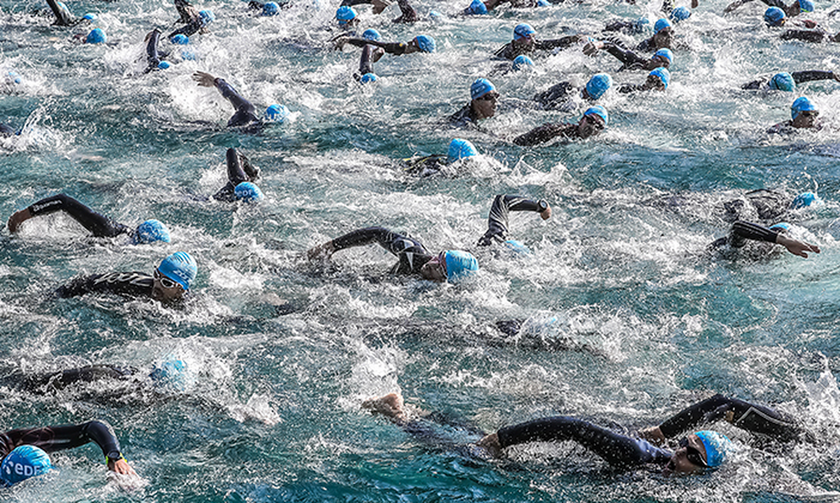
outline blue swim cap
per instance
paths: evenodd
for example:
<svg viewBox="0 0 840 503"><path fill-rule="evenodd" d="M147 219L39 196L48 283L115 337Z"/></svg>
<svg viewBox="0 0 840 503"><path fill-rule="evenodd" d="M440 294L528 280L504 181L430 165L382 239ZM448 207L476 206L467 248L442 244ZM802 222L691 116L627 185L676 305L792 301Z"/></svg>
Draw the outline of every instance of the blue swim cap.
<svg viewBox="0 0 840 503"><path fill-rule="evenodd" d="M814 10L814 5L812 1L810 0L798 0L801 12L813 12Z"/></svg>
<svg viewBox="0 0 840 503"><path fill-rule="evenodd" d="M651 25L650 20L645 17L641 17L633 23L633 31L637 33L641 33L647 31L651 29Z"/></svg>
<svg viewBox="0 0 840 503"><path fill-rule="evenodd" d="M169 62L164 61L160 61L158 65L157 66L158 69L167 69L171 66Z"/></svg>
<svg viewBox="0 0 840 503"><path fill-rule="evenodd" d="M784 222L780 222L770 226L769 229L774 230L778 232L788 231L790 230L790 226L788 223Z"/></svg>
<svg viewBox="0 0 840 503"><path fill-rule="evenodd" d="M50 470L53 466L47 453L38 447L30 445L21 445L10 452L2 461L0 465L0 477L8 487L31 477L40 475Z"/></svg>
<svg viewBox="0 0 840 503"><path fill-rule="evenodd" d="M516 26L514 30L514 40L518 40L523 39L529 36L537 34L535 31L529 24L523 23Z"/></svg>
<svg viewBox="0 0 840 503"><path fill-rule="evenodd" d="M784 23L786 17L784 11L777 7L769 7L765 12L764 16L764 20L767 25L771 27L775 27L780 26Z"/></svg>
<svg viewBox="0 0 840 503"><path fill-rule="evenodd" d="M94 28L87 36L85 42L89 44L97 44L106 42L106 36L103 30L99 28Z"/></svg>
<svg viewBox="0 0 840 503"><path fill-rule="evenodd" d="M519 241L515 240L506 240L503 244L505 248L513 252L518 255L530 255L531 251L528 247Z"/></svg>
<svg viewBox="0 0 840 503"><path fill-rule="evenodd" d="M369 40L375 41L379 41L381 40L381 36L379 32L377 30L373 29L366 29L362 34L362 38Z"/></svg>
<svg viewBox="0 0 840 503"><path fill-rule="evenodd" d="M170 40L173 44L184 45L190 44L189 43L189 37L183 34L175 34Z"/></svg>
<svg viewBox="0 0 840 503"><path fill-rule="evenodd" d="M234 189L236 199L247 202L255 202L263 199L264 197L262 192L256 185L251 182L241 182Z"/></svg>
<svg viewBox="0 0 840 503"><path fill-rule="evenodd" d="M669 17L676 23L688 19L691 15L691 11L687 7L681 6L676 8L671 12Z"/></svg>
<svg viewBox="0 0 840 503"><path fill-rule="evenodd" d="M341 26L356 18L357 14L353 8L349 6L341 6L336 12L336 18Z"/></svg>
<svg viewBox="0 0 840 503"><path fill-rule="evenodd" d="M155 365L149 376L156 387L168 388L174 391L184 391L189 383L190 379L186 363L181 360L173 359L164 362L159 366Z"/></svg>
<svg viewBox="0 0 840 503"><path fill-rule="evenodd" d="M598 105L590 108L585 111L583 115L586 116L592 115L596 115L602 118L605 126L608 125L608 114L606 110L603 106Z"/></svg>
<svg viewBox="0 0 840 503"><path fill-rule="evenodd" d="M7 73L7 79L6 79L8 83L20 84L22 80L20 75L16 72L13 70L9 70Z"/></svg>
<svg viewBox="0 0 840 503"><path fill-rule="evenodd" d="M215 16L212 11L213 10L203 10L198 12L202 20L202 24L205 25L215 21Z"/></svg>
<svg viewBox="0 0 840 503"><path fill-rule="evenodd" d="M159 241L162 241L167 243L171 242L170 234L168 228L161 222L155 219L150 219L140 224L137 228L133 239L136 244L147 244Z"/></svg>
<svg viewBox="0 0 840 503"><path fill-rule="evenodd" d="M706 451L706 466L713 468L720 466L727 458L729 451L733 450L732 442L724 435L714 431L708 430L704 430L695 433L700 439L704 446Z"/></svg>
<svg viewBox="0 0 840 503"><path fill-rule="evenodd" d="M519 55L513 60L512 69L517 71L526 69L530 66L534 66L534 61L530 57L523 55Z"/></svg>
<svg viewBox="0 0 840 503"><path fill-rule="evenodd" d="M457 250L448 250L444 252L447 277L447 281L456 281L463 278L477 273L479 267L477 259L473 255L468 252Z"/></svg>
<svg viewBox="0 0 840 503"><path fill-rule="evenodd" d="M538 0L537 2L537 6L540 7L544 7L549 6L552 4L546 0Z"/></svg>
<svg viewBox="0 0 840 503"><path fill-rule="evenodd" d="M600 98L607 90L611 88L613 82L610 76L605 73L599 73L590 78L585 87L587 92L591 98L596 100Z"/></svg>
<svg viewBox="0 0 840 503"><path fill-rule="evenodd" d="M472 98L474 100L483 96L488 93L496 90L495 86L486 78L479 78L471 84L470 89L471 100Z"/></svg>
<svg viewBox="0 0 840 503"><path fill-rule="evenodd" d="M472 15L481 15L489 13L486 6L482 0L473 0L469 7L465 10L465 14Z"/></svg>
<svg viewBox="0 0 840 503"><path fill-rule="evenodd" d="M669 70L663 67L659 67L650 72L648 76L655 76L664 84L666 91L668 87L670 80L670 74Z"/></svg>
<svg viewBox="0 0 840 503"><path fill-rule="evenodd" d="M801 97L796 99L791 106L791 113L792 119L796 119L796 118L801 112L810 111L817 111L817 110L813 103L806 97Z"/></svg>
<svg viewBox="0 0 840 503"><path fill-rule="evenodd" d="M654 58L658 56L667 59L668 63L671 64L673 63L673 54L671 50L666 48L665 48L657 50L654 54Z"/></svg>
<svg viewBox="0 0 840 503"><path fill-rule="evenodd" d="M433 10L429 12L429 17L435 20L442 18L443 16L440 12Z"/></svg>
<svg viewBox="0 0 840 503"><path fill-rule="evenodd" d="M790 92L794 91L796 86L795 82L793 78L790 73L785 72L781 72L774 75L770 80L768 84L769 88L773 90L778 90Z"/></svg>
<svg viewBox="0 0 840 503"><path fill-rule="evenodd" d="M823 204L822 203L821 199L815 194L811 192L806 192L796 196L790 205L792 209L799 209L815 205Z"/></svg>
<svg viewBox="0 0 840 503"><path fill-rule="evenodd" d="M183 60L187 60L192 61L196 60L196 54L193 50L189 49L186 49L181 52L181 56Z"/></svg>
<svg viewBox="0 0 840 503"><path fill-rule="evenodd" d="M273 16L278 14L279 10L279 5L274 2L268 2L263 5L263 9L262 14L264 16Z"/></svg>
<svg viewBox="0 0 840 503"><path fill-rule="evenodd" d="M667 19L663 18L659 18L656 22L654 26L654 32L655 34L666 28L668 28L672 27L672 26L671 22Z"/></svg>
<svg viewBox="0 0 840 503"><path fill-rule="evenodd" d="M467 140L456 138L450 142L448 150L448 162L451 163L464 158L472 157L478 155L478 152L472 143Z"/></svg>
<svg viewBox="0 0 840 503"><path fill-rule="evenodd" d="M362 75L359 81L362 84L372 83L377 81L378 77L373 73L367 73L363 75Z"/></svg>
<svg viewBox="0 0 840 503"><path fill-rule="evenodd" d="M421 51L428 53L434 53L436 49L436 45L435 41L432 37L424 35L418 35L414 39Z"/></svg>
<svg viewBox="0 0 840 503"><path fill-rule="evenodd" d="M82 19L91 21L96 19L97 18L96 14L92 13L86 13L82 18Z"/></svg>
<svg viewBox="0 0 840 503"><path fill-rule="evenodd" d="M168 278L178 283L187 291L197 274L197 266L195 261L187 252L176 252L165 258L158 267L159 272Z"/></svg>
<svg viewBox="0 0 840 503"><path fill-rule="evenodd" d="M273 122L283 123L289 114L287 106L276 104L268 106L264 114L264 118L266 121Z"/></svg>

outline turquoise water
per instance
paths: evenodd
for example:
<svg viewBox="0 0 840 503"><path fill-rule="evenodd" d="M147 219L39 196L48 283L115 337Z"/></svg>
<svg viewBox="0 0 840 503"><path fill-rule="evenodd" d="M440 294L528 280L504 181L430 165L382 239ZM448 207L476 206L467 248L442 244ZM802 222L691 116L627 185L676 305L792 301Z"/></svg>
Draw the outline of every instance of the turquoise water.
<svg viewBox="0 0 840 503"><path fill-rule="evenodd" d="M123 240L92 240L68 217L29 220L17 237L2 233L0 363L8 371L38 372L104 362L146 368L173 356L186 360L196 379L185 392L96 400L111 389L102 384L43 397L2 391L3 428L104 419L114 426L128 459L147 484L126 494L109 481L95 445L54 455L61 471L2 493L9 501L633 501L837 501L840 488L838 279L840 84L829 80L801 86L822 112L824 130L771 138L763 130L788 118L793 94L750 94L737 87L765 72L840 68L837 45L783 44L759 22L764 6L756 1L728 17L719 15L727 2L707 1L677 30L680 43L666 94L606 95L611 127L597 139L522 149L508 139L547 121L576 120L582 110L538 113L515 105L557 82L608 70L617 83L642 82L643 73L614 73L620 64L606 54L591 59L574 49L539 58L534 72L490 76L504 97L498 116L485 122L486 132L452 131L441 120L468 102L468 85L500 64L487 56L510 39L514 24L529 21L543 38L594 30L613 17L654 16L659 2L566 4L535 10L503 9L491 16L394 26L395 6L376 18L362 5L362 27L376 27L386 40L406 40L421 32L437 38L437 54L384 57L376 66L378 85L360 88L352 78L360 53L327 50L334 2L320 8L304 0L273 18L249 17L241 2L204 2L218 17L211 34L195 37L196 62L180 61L167 71L143 75L143 36L154 27L168 28L177 15L171 5L142 1L67 3L74 13L96 12L111 44L79 47L68 41L77 30L51 27L45 4L1 0L0 69L19 72L23 82L3 88L1 121L24 129L22 136L0 141L6 181L0 189L1 218L61 190L130 226L152 216L170 225L173 243L129 247ZM799 417L826 439L820 446L799 446L779 456L749 447L747 435L725 424L718 427L744 447L729 466L708 476L676 480L645 472L618 474L571 445L517 448L505 462L481 461L427 445L359 406L364 399L399 390L413 407L457 413L487 431L548 414L577 415L630 427L653 425L688 404L717 392L776 406ZM763 186L788 192L817 191L827 204L795 215L793 234L823 248L807 260L783 252L761 261L710 259L704 247L726 233L720 203ZM460 247L477 251L483 273L467 285L445 285L383 276L394 258L374 247L341 252L329 268L307 265L302 252L337 235L366 225L383 225L419 237L431 250ZM151 272L164 255L187 250L200 266L194 297L185 311L109 297L54 300L47 293L78 274L134 270ZM531 257L509 259L476 249L494 194L517 193L550 201L553 219L512 215L512 235L535 251ZM257 136L223 129L232 111L215 90L196 87L190 76L197 69L223 77L259 107L285 103L293 117ZM224 183L224 151L237 146L262 170L265 201L255 207L205 201ZM484 155L451 178L415 179L403 174L396 158L443 152L454 136L469 138ZM530 318L531 336L510 341L491 328L495 320ZM424 18L432 8L452 17L467 5L420 1L415 6ZM832 3L818 0L814 19L834 33L839 20L825 17ZM265 301L273 293L298 308L282 317ZM558 341L593 347L592 352L551 350Z"/></svg>

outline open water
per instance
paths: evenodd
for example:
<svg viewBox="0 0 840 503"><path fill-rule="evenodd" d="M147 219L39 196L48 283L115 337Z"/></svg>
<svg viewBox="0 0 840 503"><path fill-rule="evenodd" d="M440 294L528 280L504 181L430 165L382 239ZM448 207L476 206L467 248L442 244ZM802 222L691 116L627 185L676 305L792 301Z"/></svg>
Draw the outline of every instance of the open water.
<svg viewBox="0 0 840 503"><path fill-rule="evenodd" d="M607 94L610 128L596 139L523 149L508 140L546 121L577 120L583 109L537 113L514 105L557 82L609 71L617 83L641 83L644 72L614 72L621 64L606 54L588 59L576 48L540 57L533 72L498 74L491 53L509 40L517 22L530 22L542 38L595 30L613 18L657 17L658 2L583 2L533 9L502 9L486 17L458 18L466 2L415 1L421 23L395 26L396 4L379 17L360 5L361 28L376 27L389 42L423 33L436 37L438 53L383 58L375 67L380 82L361 88L351 76L358 66L359 50L331 51L335 2L296 0L276 18L250 17L243 1L206 0L195 5L215 11L211 33L193 37L197 61L179 61L177 47L171 69L143 75L143 35L155 27L169 30L177 17L172 3L137 0L67 2L77 16L94 11L110 42L99 46L72 44L73 34L90 28L58 28L42 2L1 0L0 69L19 73L22 82L4 86L0 119L24 132L0 143L5 182L0 187L0 220L46 196L64 191L129 226L154 217L170 225L172 244L129 246L122 240L92 240L69 218L57 216L28 221L18 236L0 235L0 362L7 372L40 372L102 362L146 368L173 356L186 361L194 377L186 391L98 400L99 385L43 396L1 390L0 425L4 428L104 419L114 426L126 456L147 484L127 493L110 481L95 445L53 455L61 470L1 492L0 501L266 502L271 501L522 501L723 502L840 501L840 334L839 323L840 83L827 81L805 84L795 94L741 92L740 84L779 70L840 69L840 45L783 43L760 22L765 6L757 1L724 18L724 0L705 1L678 28L671 87L664 93ZM685 406L717 392L776 406L809 424L824 442L771 454L750 446L748 435L722 423L718 428L742 446L733 462L712 475L673 479L646 472L616 473L572 445L540 445L514 450L507 461L490 462L427 445L359 407L363 399L399 390L413 407L458 414L487 431L548 414L576 415L631 428L655 424ZM462 285L442 285L384 274L395 259L376 246L339 253L327 268L306 264L304 250L360 226L381 225L413 234L431 249L475 248L495 194L514 193L548 200L555 213L547 222L531 214L512 214L512 237L529 245L532 256L511 258L480 251L481 275ZM783 252L761 261L709 258L705 246L727 232L720 203L757 188L818 192L826 204L794 215L793 234L823 248L806 260ZM179 249L193 254L200 268L192 299L185 310L165 309L153 301L93 296L57 301L48 292L79 274L153 269L163 257ZM224 78L259 107L285 103L292 117L255 136L223 128L233 110L214 89L198 88L189 76L198 69ZM262 170L265 200L256 206L206 201L224 182L224 151L237 146ZM444 152L452 137L468 137L484 155L451 177L415 179L401 171L399 158ZM479 132L450 130L441 120L467 103L469 83L488 74L504 97L498 114ZM790 102L805 94L821 109L823 131L768 137L766 128L789 118ZM493 329L496 320L529 319L529 334L511 340ZM837 4L818 0L813 18L834 34L840 27L840 17L826 17ZM292 304L294 313L280 315L267 301L273 294ZM436 22L427 17L432 8L445 15Z"/></svg>

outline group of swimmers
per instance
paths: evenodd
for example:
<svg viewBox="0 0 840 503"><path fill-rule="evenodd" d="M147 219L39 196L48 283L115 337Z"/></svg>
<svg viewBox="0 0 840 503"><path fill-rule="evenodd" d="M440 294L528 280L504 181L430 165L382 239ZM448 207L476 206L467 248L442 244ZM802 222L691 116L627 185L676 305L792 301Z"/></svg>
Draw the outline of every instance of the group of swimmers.
<svg viewBox="0 0 840 503"><path fill-rule="evenodd" d="M630 435L621 435L586 421L561 415L506 427L487 435L472 426L467 429L481 434L474 445L488 456L499 456L508 446L535 441L575 441L616 467L630 468L649 464L660 465L665 473L697 473L719 467L733 449L732 441L716 430L688 431L721 420L779 443L814 440L797 420L771 408L717 395L693 405L655 427ZM598 38L583 33L555 39L539 39L530 24L516 24L512 40L494 55L511 61L514 71L535 64L528 54L583 45L582 51L590 57L605 51L622 62L621 70L649 71L643 84L620 84L617 92L666 91L672 78L674 24L689 19L690 9L663 4L665 16L653 24L653 35L631 50L609 36L610 31L641 32L648 19L609 23ZM10 430L0 435L0 479L9 486L52 468L48 453L93 442L100 447L110 470L122 474L135 474L122 454L113 429L102 421L92 421L75 425ZM339 250L376 243L398 258L391 273L416 275L435 282L458 282L475 275L479 269L478 259L468 250L447 249L433 254L417 239L377 226L353 230L307 251L309 260L326 260ZM820 202L813 192L793 196L760 189L726 205L732 227L729 235L714 242L709 248L741 248L750 241L778 244L799 257L821 252L818 246L792 238L782 216ZM54 291L61 298L97 293L149 298L168 304L182 302L197 277L198 267L190 253L179 251L166 256L150 274L142 272L108 272L78 277ZM534 106L547 110L562 109L569 100L579 97L590 105L576 124L548 123L513 139L516 145L533 146L558 138L586 139L601 133L609 124L609 112L596 102L614 85L608 73L597 73L584 86L562 81L534 97ZM149 219L134 227L114 221L65 193L38 200L8 218L8 231L15 234L28 219L63 211L96 237L125 238L132 244L171 243L169 228L157 219ZM401 55L436 52L436 41L429 35L419 35L407 42L383 42L375 29L356 35L359 18L353 6L370 3L376 15L390 5L383 0L344 0L334 16L343 31L333 42L336 48L352 45L363 49L356 80L365 85L378 80L372 66L385 54ZM7 377L2 384L34 392L102 379L150 379L158 383L180 373L185 365L176 359L147 374L104 364L44 374ZM552 211L548 202L511 194L495 195L489 212L488 231L477 240L477 247L498 246L521 252L528 247L509 237L509 212L529 211L549 220ZM270 105L263 114L223 79L200 71L192 76L199 86L217 89L235 108L227 126L256 133L268 122L282 120L288 112L282 105ZM227 182L212 198L224 202L257 202L264 197L258 185L259 171L237 148L226 150ZM420 439L435 441L430 423L440 422L438 415L409 412L400 395L391 394L364 402L363 406L386 417ZM489 79L481 77L470 85L470 102L447 120L455 127L472 127L494 115L501 95ZM175 45L206 31L215 17L211 10L198 10L186 0L175 0L181 26L165 37ZM470 141L455 138L447 155L410 160L408 171L426 175L439 173L444 166L478 155ZM840 75L822 70L778 74L742 85L744 89L794 90L799 83L822 79L840 80ZM791 106L791 120L772 127L773 132L819 127L816 107L807 97L798 97ZM789 7L776 0L762 0L770 6L763 17L768 26L779 27L795 16L814 11L812 0L797 0ZM146 37L147 72L169 67L158 47L162 32L155 28ZM840 34L831 36L806 20L804 30L788 30L780 35L785 39L840 42ZM73 26L96 19L92 14L76 19L62 2L46 0L60 26ZM463 15L484 15L506 2L473 0ZM401 14L394 23L414 23L419 13L405 0L397 1ZM249 8L266 16L278 15L285 4L250 2ZM107 41L104 32L96 27L79 39L95 44ZM513 2L515 7L538 7L546 0ZM726 9L731 12L749 0L738 0ZM5 125L0 133L11 136L15 130ZM743 218L748 215L757 216L758 223Z"/></svg>

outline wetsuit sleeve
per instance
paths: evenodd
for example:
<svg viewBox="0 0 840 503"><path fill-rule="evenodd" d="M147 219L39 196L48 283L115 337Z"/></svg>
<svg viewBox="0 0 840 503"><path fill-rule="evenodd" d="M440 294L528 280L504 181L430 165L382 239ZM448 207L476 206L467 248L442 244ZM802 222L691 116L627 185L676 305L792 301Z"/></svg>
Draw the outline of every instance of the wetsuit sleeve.
<svg viewBox="0 0 840 503"><path fill-rule="evenodd" d="M782 9L786 9L786 7L785 3L781 0L760 0L765 4L770 7L777 7Z"/></svg>
<svg viewBox="0 0 840 503"><path fill-rule="evenodd" d="M635 65L643 65L647 60L639 56L631 50L623 48L613 43L605 43L603 49L621 61L627 67Z"/></svg>
<svg viewBox="0 0 840 503"><path fill-rule="evenodd" d="M161 62L157 47L159 42L161 31L156 28L148 34L148 39L146 49L148 66L144 73L147 73L155 69Z"/></svg>
<svg viewBox="0 0 840 503"><path fill-rule="evenodd" d="M152 276L140 272L126 273L115 272L107 274L100 274L76 278L69 283L58 288L55 293L59 298L68 298L91 293L109 293L131 297L151 297L154 280Z"/></svg>
<svg viewBox="0 0 840 503"><path fill-rule="evenodd" d="M567 48L577 43L580 39L580 35L571 35L557 39L543 40L536 40L534 46L536 49L545 50L549 50L557 48Z"/></svg>
<svg viewBox="0 0 840 503"><path fill-rule="evenodd" d="M817 43L823 42L826 37L826 33L821 31L813 30L786 30L781 36L781 40L798 40Z"/></svg>
<svg viewBox="0 0 840 503"><path fill-rule="evenodd" d="M512 42L510 42L504 46L500 49L494 53L494 56L510 60L513 60L519 54L514 50Z"/></svg>
<svg viewBox="0 0 840 503"><path fill-rule="evenodd" d="M624 84L618 87L618 92L624 94L628 94L643 90L643 85L629 84Z"/></svg>
<svg viewBox="0 0 840 503"><path fill-rule="evenodd" d="M118 235L132 232L129 228L106 217L92 210L77 200L64 194L58 195L43 199L27 207L32 217L63 211L87 229L96 237L114 237Z"/></svg>
<svg viewBox="0 0 840 503"><path fill-rule="evenodd" d="M362 48L362 54L360 60L359 73L359 77L369 73L374 73L373 64L372 62L374 50L374 46L367 44Z"/></svg>
<svg viewBox="0 0 840 503"><path fill-rule="evenodd" d="M743 221L736 221L732 226L730 234L731 238L730 243L734 246L738 247L743 245L743 240L754 240L775 243L779 233L770 229L757 224Z"/></svg>
<svg viewBox="0 0 840 503"><path fill-rule="evenodd" d="M502 448L529 442L574 441L598 455L611 465L621 467L632 467L652 463L665 464L670 460L671 452L653 446L646 441L621 435L585 421L569 417L560 416L540 419L500 429L497 434Z"/></svg>
<svg viewBox="0 0 840 503"><path fill-rule="evenodd" d="M174 31L166 37L170 39L174 36L178 34L182 34L189 37L200 31L204 27L204 23L202 18L198 17L190 22L184 26Z"/></svg>
<svg viewBox="0 0 840 503"><path fill-rule="evenodd" d="M748 83L741 86L741 89L748 90L756 90L760 89L760 88L769 81L766 79L760 79Z"/></svg>
<svg viewBox="0 0 840 503"><path fill-rule="evenodd" d="M488 229L477 244L480 246L487 246L495 242L500 243L504 241L507 237L509 221L509 212L514 211L528 211L539 212L548 207L545 201L537 202L520 196L512 195L497 195L493 202L488 219Z"/></svg>
<svg viewBox="0 0 840 503"><path fill-rule="evenodd" d="M821 80L832 80L836 77L832 71L808 71L796 72L790 73L796 83L800 84L805 82Z"/></svg>
<svg viewBox="0 0 840 503"><path fill-rule="evenodd" d="M619 20L611 23L607 24L603 30L604 32L611 31L620 31L633 30L635 23L631 21L623 21Z"/></svg>
<svg viewBox="0 0 840 503"><path fill-rule="evenodd" d="M387 43L379 42L362 38L347 38L344 43L363 48L367 45L371 45L383 48L387 54L400 55L404 54L407 47L407 43Z"/></svg>
<svg viewBox="0 0 840 503"><path fill-rule="evenodd" d="M224 98L228 100L233 105L236 110L235 114L231 118L228 122L228 127L242 126L250 123L259 121L255 114L256 109L252 103L244 98L230 85L220 78L216 78L214 82L216 87L220 92Z"/></svg>
<svg viewBox="0 0 840 503"><path fill-rule="evenodd" d="M47 2L56 17L56 21L54 24L61 26L68 26L72 25L76 22L75 18L71 15L67 9L60 6L56 0L47 0Z"/></svg>
<svg viewBox="0 0 840 503"><path fill-rule="evenodd" d="M417 21L419 17L415 9L409 4L407 0L398 0L398 5L401 12L401 16L393 20L394 23L413 23Z"/></svg>
<svg viewBox="0 0 840 503"><path fill-rule="evenodd" d="M400 259L400 263L395 268L393 272L400 274L416 273L432 257L420 242L411 238L391 231L382 227L368 227L351 232L332 240L334 250L338 251L343 249L376 243Z"/></svg>
<svg viewBox="0 0 840 503"><path fill-rule="evenodd" d="M757 405L745 401L729 398L718 394L710 398L693 405L687 408L660 424L659 429L666 438L673 438L706 424L714 422L730 415L732 424L737 427L755 433L763 434L786 441L794 440L800 437L805 431L793 418L768 407Z"/></svg>
<svg viewBox="0 0 840 503"><path fill-rule="evenodd" d="M567 99L574 91L578 90L578 87L573 85L569 82L561 82L538 94L533 99L544 106L549 106L562 99Z"/></svg>
<svg viewBox="0 0 840 503"><path fill-rule="evenodd" d="M52 426L43 428L19 429L8 431L2 435L10 450L21 445L32 445L40 448L49 453L81 446L93 441L101 448L103 455L112 460L119 460L122 456L118 441L112 429L107 423L99 421L91 421L77 425Z"/></svg>
<svg viewBox="0 0 840 503"><path fill-rule="evenodd" d="M83 367L42 374L22 375L16 377L17 385L22 389L29 392L35 392L46 387L51 390L59 390L80 382L88 383L98 380L121 380L137 373L137 369L129 367L117 367L113 365L89 365Z"/></svg>
<svg viewBox="0 0 840 503"><path fill-rule="evenodd" d="M534 146L549 141L556 137L561 136L570 137L574 136L576 125L572 124L556 123L548 123L518 137L513 140L516 145L525 146Z"/></svg>

